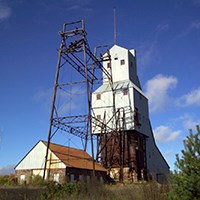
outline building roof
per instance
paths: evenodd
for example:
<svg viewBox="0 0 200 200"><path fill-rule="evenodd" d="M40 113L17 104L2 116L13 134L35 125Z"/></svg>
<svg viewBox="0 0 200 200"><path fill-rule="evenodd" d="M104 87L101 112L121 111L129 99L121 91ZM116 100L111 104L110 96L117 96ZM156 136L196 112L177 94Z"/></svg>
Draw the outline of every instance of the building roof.
<svg viewBox="0 0 200 200"><path fill-rule="evenodd" d="M134 88L136 90L146 98L147 98L140 88L135 85L132 81L128 80L123 80L125 81L120 81L113 83L113 86L114 90L118 90L126 88ZM106 84L101 85L98 89L93 92L93 94L108 92L112 91L111 87L109 83L104 83Z"/></svg>
<svg viewBox="0 0 200 200"><path fill-rule="evenodd" d="M60 145L51 143L49 147L49 148L59 159L62 162L68 167L78 168L85 169L93 170L93 160L91 156L86 152L82 150L65 146ZM99 164L95 162L95 170L100 171L107 171L104 167ZM43 141L42 142L47 146L47 142ZM57 162L56 160L55 162ZM52 162L53 164L53 161Z"/></svg>

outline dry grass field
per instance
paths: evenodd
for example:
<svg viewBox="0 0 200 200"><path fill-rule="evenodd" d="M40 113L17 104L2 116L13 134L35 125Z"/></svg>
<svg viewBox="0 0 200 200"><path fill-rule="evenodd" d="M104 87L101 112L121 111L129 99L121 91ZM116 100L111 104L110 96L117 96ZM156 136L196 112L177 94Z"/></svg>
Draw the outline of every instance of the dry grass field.
<svg viewBox="0 0 200 200"><path fill-rule="evenodd" d="M85 200L89 199L94 200L130 200L167 200L167 188L160 185L155 182L145 183L129 184L123 185L125 184L107 185L101 185L95 182L96 183L70 183L63 185L55 185L53 184L45 186L10 186L0 188L0 200L69 200L67 199L74 200Z"/></svg>

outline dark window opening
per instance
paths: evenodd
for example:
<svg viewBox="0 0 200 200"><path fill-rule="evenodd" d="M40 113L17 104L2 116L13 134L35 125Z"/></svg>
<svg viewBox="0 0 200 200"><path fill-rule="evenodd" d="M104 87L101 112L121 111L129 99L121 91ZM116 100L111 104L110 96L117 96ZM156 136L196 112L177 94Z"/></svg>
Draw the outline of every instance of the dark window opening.
<svg viewBox="0 0 200 200"><path fill-rule="evenodd" d="M101 119L101 115L97 115L97 119L100 120Z"/></svg>
<svg viewBox="0 0 200 200"><path fill-rule="evenodd" d="M111 68L111 62L108 62L107 64L107 68Z"/></svg>
<svg viewBox="0 0 200 200"><path fill-rule="evenodd" d="M120 62L121 65L125 65L125 60L123 58Z"/></svg>
<svg viewBox="0 0 200 200"><path fill-rule="evenodd" d="M128 95L128 89L126 88L124 89L123 90L123 95Z"/></svg>
<svg viewBox="0 0 200 200"><path fill-rule="evenodd" d="M97 94L96 97L97 100L100 100L101 98L101 94Z"/></svg>

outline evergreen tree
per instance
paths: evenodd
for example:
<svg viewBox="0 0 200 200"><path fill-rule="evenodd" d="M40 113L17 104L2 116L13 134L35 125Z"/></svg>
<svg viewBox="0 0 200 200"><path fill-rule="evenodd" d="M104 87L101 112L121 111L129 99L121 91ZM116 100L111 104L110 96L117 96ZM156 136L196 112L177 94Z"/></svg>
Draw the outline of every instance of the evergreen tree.
<svg viewBox="0 0 200 200"><path fill-rule="evenodd" d="M175 161L176 170L172 173L171 180L171 189L169 195L170 199L175 200L200 200L200 136L200 129L198 125L197 128L197 133L193 134L192 130L190 130L190 133L184 141L184 150L180 151L182 152L182 154L180 158L179 155L176 155L176 163Z"/></svg>

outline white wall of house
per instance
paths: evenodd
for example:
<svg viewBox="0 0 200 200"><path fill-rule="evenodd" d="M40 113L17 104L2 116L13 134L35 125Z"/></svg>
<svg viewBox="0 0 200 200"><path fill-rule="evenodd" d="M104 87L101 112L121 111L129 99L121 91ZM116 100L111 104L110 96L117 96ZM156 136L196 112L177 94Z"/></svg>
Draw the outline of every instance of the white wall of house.
<svg viewBox="0 0 200 200"><path fill-rule="evenodd" d="M44 173L39 171L39 169L43 169L44 167L46 152L47 147L46 146L41 140L22 160L16 167L15 170L20 170L35 169L34 173ZM59 162L59 160L49 149L49 153L48 155L50 159L50 156L52 160L57 160L56 164L52 164L51 167L52 168L65 168L65 166L63 163ZM49 167L49 163L47 163L47 168Z"/></svg>

